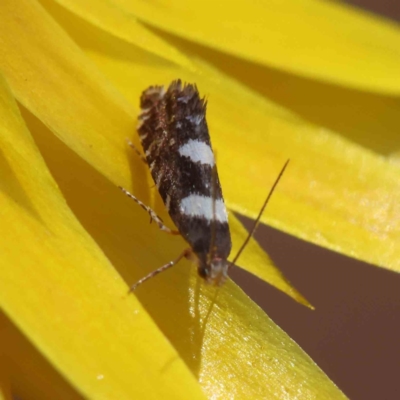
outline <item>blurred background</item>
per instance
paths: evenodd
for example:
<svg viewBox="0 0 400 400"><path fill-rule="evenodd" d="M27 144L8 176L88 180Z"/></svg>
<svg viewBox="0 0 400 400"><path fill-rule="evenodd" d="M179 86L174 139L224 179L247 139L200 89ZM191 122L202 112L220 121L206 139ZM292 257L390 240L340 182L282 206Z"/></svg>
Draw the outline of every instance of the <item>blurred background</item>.
<svg viewBox="0 0 400 400"><path fill-rule="evenodd" d="M327 250L293 237L269 227L260 225L255 237L290 281L315 307L315 311L308 310L277 290L238 268L231 271L230 275L255 302L285 331L300 345L351 400L391 400L400 399L400 276L396 274ZM347 3L393 20L400 23L400 0L347 0L342 3ZM238 216L248 229L251 225L251 220Z"/></svg>

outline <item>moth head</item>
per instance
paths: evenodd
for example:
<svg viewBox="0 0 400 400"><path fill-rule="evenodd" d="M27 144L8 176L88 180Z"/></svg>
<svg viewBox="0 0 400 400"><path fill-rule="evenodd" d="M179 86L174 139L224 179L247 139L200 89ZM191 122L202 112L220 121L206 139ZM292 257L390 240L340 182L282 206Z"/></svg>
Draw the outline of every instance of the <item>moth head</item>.
<svg viewBox="0 0 400 400"><path fill-rule="evenodd" d="M213 257L210 261L206 262L201 262L198 267L198 273L202 278L206 280L206 282L215 286L221 286L226 280L228 276L228 272L230 264L227 260L219 257Z"/></svg>

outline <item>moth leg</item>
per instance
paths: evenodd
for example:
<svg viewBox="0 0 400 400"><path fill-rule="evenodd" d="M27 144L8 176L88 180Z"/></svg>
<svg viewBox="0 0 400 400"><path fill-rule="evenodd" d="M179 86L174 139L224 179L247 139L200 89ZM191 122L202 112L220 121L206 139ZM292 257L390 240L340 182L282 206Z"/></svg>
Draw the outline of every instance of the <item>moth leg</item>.
<svg viewBox="0 0 400 400"><path fill-rule="evenodd" d="M120 186L118 186L121 191L125 193L125 195L126 195L133 200L138 204L146 211L147 211L150 216L150 222L154 221L161 230L170 234L175 235L180 235L179 231L170 229L170 228L165 225L162 220L151 208L147 206L124 188Z"/></svg>
<svg viewBox="0 0 400 400"><path fill-rule="evenodd" d="M171 261L168 263L153 271L144 277L142 278L130 287L128 293L133 292L140 285L146 281L152 278L177 264L183 257L190 258L192 252L193 251L189 248L183 251L175 260Z"/></svg>
<svg viewBox="0 0 400 400"><path fill-rule="evenodd" d="M131 141L127 139L127 143L137 154L140 158L146 165L148 164L146 159L145 157L140 151Z"/></svg>

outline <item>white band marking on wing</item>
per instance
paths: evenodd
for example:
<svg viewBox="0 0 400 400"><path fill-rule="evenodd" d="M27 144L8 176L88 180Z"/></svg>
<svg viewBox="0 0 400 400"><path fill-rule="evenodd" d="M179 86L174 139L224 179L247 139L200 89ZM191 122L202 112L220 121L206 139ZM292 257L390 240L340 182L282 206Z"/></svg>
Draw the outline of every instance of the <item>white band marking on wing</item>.
<svg viewBox="0 0 400 400"><path fill-rule="evenodd" d="M196 140L191 139L186 143L180 147L178 151L181 156L189 157L191 161L195 162L199 162L202 164L206 164L212 166L214 165L214 156L212 151L209 145L203 142Z"/></svg>
<svg viewBox="0 0 400 400"><path fill-rule="evenodd" d="M202 217L209 221L213 221L213 202L214 200L210 197L194 194L192 194L182 199L180 205L180 209L181 213L187 216ZM215 219L220 222L228 222L226 209L224 203L222 199L216 199L215 202Z"/></svg>

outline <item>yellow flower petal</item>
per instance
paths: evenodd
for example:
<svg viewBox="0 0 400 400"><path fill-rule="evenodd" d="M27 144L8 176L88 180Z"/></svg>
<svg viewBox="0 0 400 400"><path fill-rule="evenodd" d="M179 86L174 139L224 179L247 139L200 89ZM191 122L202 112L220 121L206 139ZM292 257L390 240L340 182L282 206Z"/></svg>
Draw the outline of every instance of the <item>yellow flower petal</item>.
<svg viewBox="0 0 400 400"><path fill-rule="evenodd" d="M398 73L400 66L400 30L395 24L355 10L348 6L325 1L285 0L262 2L234 1L220 1L216 3L212 0L188 2L184 0L148 2L125 0L113 0L113 4L126 12L151 25L214 48L243 58L304 76L359 89L388 94L400 94L400 81Z"/></svg>
<svg viewBox="0 0 400 400"><path fill-rule="evenodd" d="M111 33L121 39L133 43L144 50L149 51L167 60L188 68L192 67L189 59L179 52L173 47L146 28L136 19L132 13L127 12L120 7L116 7L112 2L107 2L95 0L84 0L80 1L62 0L58 2L76 15L80 16L99 28Z"/></svg>
<svg viewBox="0 0 400 400"><path fill-rule="evenodd" d="M14 398L29 399L83 400L83 397L76 391L70 385L35 348L16 328L2 312L0 315L0 331L1 349L7 363L6 367L11 383ZM9 387L10 397L6 399L11 399L11 390Z"/></svg>
<svg viewBox="0 0 400 400"><path fill-rule="evenodd" d="M291 162L269 205L263 221L303 239L385 268L400 272L400 184L398 179L399 167L366 149L359 146L328 130L311 124L277 107L233 81L228 81L225 76L213 69L214 76L220 83L219 91L213 94L217 106L209 109L210 123L217 140L229 140L230 144L220 156L221 167L221 178L225 184L225 194L231 208L253 218L257 215L259 207L254 199L262 199L283 165L284 157L290 158ZM246 144L246 152L241 148L244 140ZM230 161L240 159L240 163Z"/></svg>
<svg viewBox="0 0 400 400"><path fill-rule="evenodd" d="M129 137L135 129L135 122L132 117L136 112L92 64L88 63L85 56L60 29L58 25L47 15L39 4L32 2L29 7L23 2L4 2L1 17L1 59L0 64L14 93L21 103L35 114L40 116L42 121L53 129L64 142L98 169L104 168L108 177L120 181L121 176L129 177L129 166L125 151L124 137ZM121 140L115 141L115 136Z"/></svg>
<svg viewBox="0 0 400 400"><path fill-rule="evenodd" d="M301 350L256 306L231 282L216 293L214 287L198 286L195 272L183 264L169 273L168 279L154 279L138 296L178 351L179 356L172 351L133 296L126 297L126 288L92 240L75 220L57 190L20 119L15 105L3 88L1 100L0 117L4 134L0 136L1 146L10 169L2 168L3 195L1 200L3 239L0 244L3 261L14 267L0 269L0 305L30 339L79 391L89 398L146 398L164 396L168 398L201 398L192 375L187 373L180 360L181 356L198 377L207 394L216 398L225 398L234 392L237 398L299 396L309 398L344 399L343 395ZM107 180L49 134L42 146L46 146L60 165L66 160L70 173L80 166L76 180L92 176L93 187L87 187L94 215L86 217L85 224L95 223L96 216L114 196L111 220L118 225L124 222L133 227L137 224L141 230L112 231L110 236L118 243L127 231L137 235L131 243L132 253L112 253L122 249L117 246L107 249L110 239L104 246L111 257L125 256L127 262L117 262L126 276L139 273L132 260L144 260L153 265L180 247L180 243L173 244L172 238L158 234L152 238L150 227L146 229L145 218L133 208L131 221L125 207L130 207L129 199L121 198ZM157 246L157 239L165 246L158 247L163 254L151 252L151 246ZM49 159L54 175L61 174ZM44 129L37 120L36 130ZM105 234L97 228L97 235ZM64 174L70 178L64 165ZM60 186L67 184L60 179Z"/></svg>
<svg viewBox="0 0 400 400"><path fill-rule="evenodd" d="M8 315L57 368L88 398L174 397L199 398L197 383L182 364L182 358L200 381L209 397L226 398L233 393L237 398L299 396L310 398L340 399L345 397L299 348L256 306L230 282L220 290L211 310L211 301L216 294L215 288L199 285L195 271L184 262L164 276L153 280L137 295L179 353L175 354L133 296L125 296L126 288L109 263L66 206L22 123L15 106L8 95L4 95L5 106L0 119L8 134L0 136L1 146L9 166L2 169L4 187L11 195L1 197L3 240L0 251L10 269L0 269L0 303ZM115 162L129 167L125 153L112 147L129 128L125 102L63 35L34 2L21 0L16 7L3 4L5 27L0 36L4 46L0 48L9 57L2 64L13 89L29 108L59 135L74 151L58 140L27 110L22 111L53 173L78 218L128 282L168 260L182 248L182 239L165 236L148 224L147 216L125 198L105 176L112 175L100 161L105 158L109 167L113 163L106 157L120 153ZM87 102L74 107L56 96L57 88L65 99L76 98ZM47 72L55 90L45 83L41 68ZM104 143L111 134L119 135L108 148ZM8 45L19 40L21 54ZM127 182L130 176L122 169L118 176ZM95 133L105 123L103 136ZM33 29L38 41L28 35ZM50 94L48 104L41 97ZM87 128L74 133L73 128ZM132 161L135 177L138 170ZM148 195L148 190L142 187L141 192ZM83 73L78 73L81 61ZM100 87L92 83L97 79ZM83 90L80 94L78 82Z"/></svg>
<svg viewBox="0 0 400 400"><path fill-rule="evenodd" d="M400 229L399 212L400 185L398 181L398 167L387 162L379 156L350 142L334 132L309 123L270 102L199 59L191 60L198 65L198 74L169 65L165 66L159 58L150 54L136 51L134 47L113 39L85 23L65 14L61 8L53 8L54 14L98 66L133 104L137 104L141 89L151 84L165 84L178 77L198 84L201 92L209 97L208 119L214 147L218 150L219 172L227 204L234 210L253 218L257 215L262 202L286 159L292 160L265 213L263 221L306 240L376 265L397 271L400 271ZM144 196L141 185L134 185L134 192ZM243 268L250 268L243 263Z"/></svg>
<svg viewBox="0 0 400 400"><path fill-rule="evenodd" d="M121 399L165 397L170 398L186 398L189 392L193 398L204 398L196 381L170 344L165 339L134 296L126 297L126 286L90 236L84 231L67 206L38 152L21 118L5 82L0 80L0 146L2 152L0 173L2 189L0 193L1 233L0 305L4 311L52 363L88 398L116 398ZM133 375L140 385L131 384Z"/></svg>
<svg viewBox="0 0 400 400"><path fill-rule="evenodd" d="M56 135L89 163L111 180L114 184L132 188L132 173L135 179L133 192L144 201L148 200L147 187L144 183L145 174L141 162L136 159L135 168L131 170L128 160L135 157L126 144L126 138L134 138L137 142L136 127L137 110L133 109L87 59L73 43L38 6L24 7L21 2L20 8L14 6L10 11L11 15L15 12L23 23L17 25L13 17L5 19L3 36L0 40L4 57L0 61L14 92L19 100L42 121L53 130ZM130 88L129 97L136 93L135 104L144 86L132 83L128 84ZM275 268L266 266L272 271L271 284L277 284ZM263 251L259 247L253 246L253 252L258 251L260 255L255 260L261 260ZM136 48L144 64L146 53ZM291 288L288 294L303 301ZM289 287L282 278L280 288ZM113 44L105 40L103 45ZM41 21L39 30L37 21ZM123 42L116 42L124 46ZM95 29L101 35L105 35Z"/></svg>

